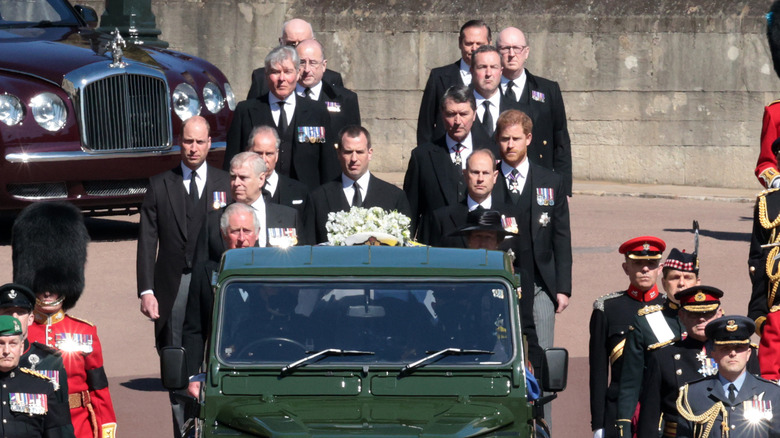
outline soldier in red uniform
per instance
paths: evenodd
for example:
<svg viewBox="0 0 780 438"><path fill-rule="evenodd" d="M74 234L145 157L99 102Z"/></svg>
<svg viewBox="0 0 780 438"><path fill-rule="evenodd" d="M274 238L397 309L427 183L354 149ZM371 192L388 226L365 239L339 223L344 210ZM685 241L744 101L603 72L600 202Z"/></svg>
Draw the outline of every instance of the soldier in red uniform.
<svg viewBox="0 0 780 438"><path fill-rule="evenodd" d="M760 150L755 173L762 185L766 188L780 188L780 174L776 156L772 149L772 144L780 134L780 100L776 100L765 107L762 126ZM767 16L767 36L774 66L776 73L780 76L780 1L774 1Z"/></svg>
<svg viewBox="0 0 780 438"><path fill-rule="evenodd" d="M28 337L31 342L38 342L60 350L67 375L68 398L74 431L77 438L114 438L116 431L116 419L103 365L102 348L94 325L63 313L75 305L84 288L84 265L86 261L86 249L89 238L81 212L71 204L55 202L33 204L20 213L13 226L12 239L14 270L14 281L30 288L36 294L35 321L28 329Z"/></svg>

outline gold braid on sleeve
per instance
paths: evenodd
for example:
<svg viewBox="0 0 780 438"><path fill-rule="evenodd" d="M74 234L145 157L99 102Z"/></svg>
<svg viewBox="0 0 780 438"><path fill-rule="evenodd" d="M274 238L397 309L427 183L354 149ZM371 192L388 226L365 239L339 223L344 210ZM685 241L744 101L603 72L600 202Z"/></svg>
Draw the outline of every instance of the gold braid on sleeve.
<svg viewBox="0 0 780 438"><path fill-rule="evenodd" d="M780 270L775 265L775 261L780 251L780 246L773 246L767 257L765 269L766 274L769 281L769 288L767 295L767 304L769 308L773 307L778 287L780 283ZM764 229L771 230L770 238L768 243L773 243L777 244L780 240L780 234L777 233L777 227L780 226L780 215L770 222L768 217L766 196L759 196L758 201L758 218L761 225Z"/></svg>
<svg viewBox="0 0 780 438"><path fill-rule="evenodd" d="M679 413L683 418L695 424L693 432L696 438L708 438L716 421L719 414L723 416L721 438L729 438L728 413L722 402L715 403L711 408L699 415L695 415L692 411L688 399L688 385L686 384L680 391L676 404Z"/></svg>

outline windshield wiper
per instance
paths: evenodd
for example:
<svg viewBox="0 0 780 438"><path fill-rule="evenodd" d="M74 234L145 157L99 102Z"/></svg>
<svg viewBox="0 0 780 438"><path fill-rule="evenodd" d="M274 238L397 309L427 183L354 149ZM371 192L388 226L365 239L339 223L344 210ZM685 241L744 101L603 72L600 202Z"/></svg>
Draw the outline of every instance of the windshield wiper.
<svg viewBox="0 0 780 438"><path fill-rule="evenodd" d="M414 369L419 368L438 358L451 355L470 355L493 354L493 351L481 350L474 350L455 348L450 347L445 349L434 352L426 352L429 353L433 353L415 362L409 364L400 370L400 376L404 376L410 374Z"/></svg>
<svg viewBox="0 0 780 438"><path fill-rule="evenodd" d="M53 27L54 25L53 21L47 20L41 20L40 22L28 24L26 27L31 28L38 28Z"/></svg>
<svg viewBox="0 0 780 438"><path fill-rule="evenodd" d="M369 351L334 349L326 349L316 352L310 352L313 353L299 360L289 364L281 369L281 374L285 375L290 373L294 370L307 364L314 362L323 357L330 356L362 355L372 355L376 353Z"/></svg>

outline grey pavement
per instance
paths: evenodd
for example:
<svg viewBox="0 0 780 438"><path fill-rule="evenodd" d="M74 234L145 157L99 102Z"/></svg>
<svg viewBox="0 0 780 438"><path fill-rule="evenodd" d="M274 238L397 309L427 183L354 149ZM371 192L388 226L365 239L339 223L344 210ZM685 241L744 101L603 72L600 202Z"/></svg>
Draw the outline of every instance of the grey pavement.
<svg viewBox="0 0 780 438"><path fill-rule="evenodd" d="M754 189L725 188L672 185L638 184L624 183L605 181L596 181L575 179L573 185L573 195L614 196L645 198L680 199L753 203L757 194L761 192L762 188L757 181ZM376 175L380 178L402 187L404 172L377 172Z"/></svg>

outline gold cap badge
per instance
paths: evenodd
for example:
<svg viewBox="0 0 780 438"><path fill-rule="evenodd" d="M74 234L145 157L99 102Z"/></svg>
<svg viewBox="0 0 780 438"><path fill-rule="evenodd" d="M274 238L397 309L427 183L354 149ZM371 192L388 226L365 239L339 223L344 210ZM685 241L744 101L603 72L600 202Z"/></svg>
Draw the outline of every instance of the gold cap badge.
<svg viewBox="0 0 780 438"><path fill-rule="evenodd" d="M739 328L734 320L728 320L726 327L726 330L730 332L733 332L737 330Z"/></svg>

